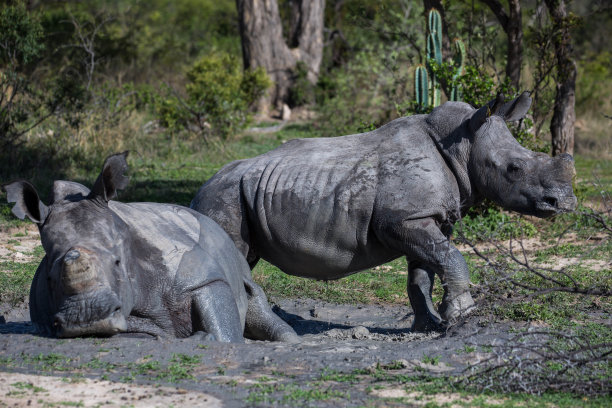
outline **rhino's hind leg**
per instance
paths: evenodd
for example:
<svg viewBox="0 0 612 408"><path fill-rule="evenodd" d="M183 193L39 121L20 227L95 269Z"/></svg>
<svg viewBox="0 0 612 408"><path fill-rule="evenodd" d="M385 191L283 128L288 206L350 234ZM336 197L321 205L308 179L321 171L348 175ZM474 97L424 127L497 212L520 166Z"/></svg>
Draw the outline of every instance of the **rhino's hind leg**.
<svg viewBox="0 0 612 408"><path fill-rule="evenodd" d="M248 305L245 324L245 335L250 338L258 340L281 341L295 343L300 341L299 337L291 326L290 326L271 310L266 295L258 285L251 281L245 280L245 287L248 297Z"/></svg>
<svg viewBox="0 0 612 408"><path fill-rule="evenodd" d="M238 307L235 300L234 295L229 285L224 282L216 281L197 290L193 297L193 305L200 323L200 329L209 334L209 339L214 339L221 342L244 342L243 333Z"/></svg>
<svg viewBox="0 0 612 408"><path fill-rule="evenodd" d="M408 275L407 290L411 306L414 313L414 320L412 330L420 332L434 330L438 330L444 327L444 321L435 309L432 299L432 294L434 279L434 272L424 269L420 263L416 261L408 262Z"/></svg>

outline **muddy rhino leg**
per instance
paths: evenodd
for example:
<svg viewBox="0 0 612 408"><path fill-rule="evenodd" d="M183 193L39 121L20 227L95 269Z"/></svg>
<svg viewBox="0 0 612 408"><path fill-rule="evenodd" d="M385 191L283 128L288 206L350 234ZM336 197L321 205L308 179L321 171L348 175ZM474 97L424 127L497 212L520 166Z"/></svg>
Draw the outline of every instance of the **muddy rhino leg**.
<svg viewBox="0 0 612 408"><path fill-rule="evenodd" d="M197 314L202 330L209 334L209 340L213 335L215 340L222 342L244 342L243 333L238 307L234 298L234 295L229 285L224 282L216 281L197 290L193 298L193 306Z"/></svg>
<svg viewBox="0 0 612 408"><path fill-rule="evenodd" d="M245 324L245 333L248 337L259 340L280 341L295 343L300 341L299 337L291 326L290 326L271 310L266 296L261 287L249 280L245 280L245 288L247 292L248 300L248 305Z"/></svg>
<svg viewBox="0 0 612 408"><path fill-rule="evenodd" d="M409 265L415 265L413 272L409 272L408 293L410 298L417 300L415 315L426 316L430 319L436 314L431 301L430 289L433 281L431 272L435 272L441 279L444 289L444 295L439 311L442 319L452 323L456 318L473 310L474 302L469 292L469 273L467 265L463 257L440 230L433 219L428 218L417 220L402 220L396 223L388 222L382 230L381 238L387 245L404 253L409 261ZM425 321L425 325L433 323L434 319ZM426 302L423 298L430 298Z"/></svg>
<svg viewBox="0 0 612 408"><path fill-rule="evenodd" d="M432 294L434 279L434 272L426 269L419 261L408 261L408 275L407 290L411 306L415 314L412 330L421 332L424 331L437 330L443 326L443 320L435 309L432 300Z"/></svg>

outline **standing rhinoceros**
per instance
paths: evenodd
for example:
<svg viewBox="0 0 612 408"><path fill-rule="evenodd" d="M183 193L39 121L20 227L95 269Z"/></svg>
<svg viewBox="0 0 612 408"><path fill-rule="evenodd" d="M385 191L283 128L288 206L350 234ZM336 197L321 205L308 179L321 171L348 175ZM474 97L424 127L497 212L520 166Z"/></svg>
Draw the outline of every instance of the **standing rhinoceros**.
<svg viewBox="0 0 612 408"><path fill-rule="evenodd" d="M433 110L431 114L400 118L372 132L341 137L292 140L266 154L228 164L201 187L191 204L192 208L212 218L224 228L253 268L261 256L288 274L324 280L336 279L389 261L403 255L408 261L408 293L415 315L414 329L423 330L438 326L473 308L474 303L469 292L469 275L465 260L449 240L453 225L469 207L485 198L491 199L507 209L543 217L574 209L576 202L571 183L574 172L572 157L566 153L554 158L523 148L513 137L504 122L522 119L531 104L530 96L525 93L505 105L501 96L478 110L462 102L449 102ZM431 294L434 273L438 274L444 286L444 297L438 314L432 305Z"/></svg>
<svg viewBox="0 0 612 408"><path fill-rule="evenodd" d="M297 336L293 329L272 312L261 289L249 279L250 271L247 263L225 232L211 219L185 207L153 203L122 203L111 200L118 190L126 187L128 180L123 174L127 170L126 153L109 156L91 191L81 184L58 180L53 184L52 203L48 208L41 202L34 187L26 181L17 181L3 186L9 202L15 202L13 213L22 219L26 216L38 224L45 255L35 275L30 292L30 312L32 320L42 333L66 337L89 335L110 335L120 332L139 332L162 336L186 337L196 332L207 333L205 338L234 342L243 341L243 332L257 339L295 341Z"/></svg>

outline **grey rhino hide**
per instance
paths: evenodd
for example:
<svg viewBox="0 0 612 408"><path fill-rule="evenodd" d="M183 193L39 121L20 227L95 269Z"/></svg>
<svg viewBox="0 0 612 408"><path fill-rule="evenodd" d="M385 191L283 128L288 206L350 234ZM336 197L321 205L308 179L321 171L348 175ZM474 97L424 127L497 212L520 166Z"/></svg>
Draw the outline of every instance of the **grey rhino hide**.
<svg viewBox="0 0 612 408"><path fill-rule="evenodd" d="M543 217L575 209L576 202L571 183L574 172L573 159L568 154L555 158L523 148L512 136L504 121L523 118L532 100L525 93L504 105L501 97L477 110L462 102L449 102L433 110L431 114L399 118L372 132L331 138L302 139L292 140L265 154L228 164L202 186L191 203L192 208L212 218L226 230L252 267L262 257L288 274L324 280L336 279L384 263L400 256L406 256L409 268L408 293L415 315L414 329L419 330L437 328L471 310L474 304L469 292L469 277L466 262L449 240L453 224L473 205L487 197L512 210ZM431 302L433 275L438 273L446 291L438 314Z"/></svg>
<svg viewBox="0 0 612 408"><path fill-rule="evenodd" d="M45 256L35 274L30 293L30 311L32 320L42 333L64 337L91 335L110 335L121 332L144 333L165 337L185 337L201 331L209 339L224 341L242 341L245 328L251 337L269 340L297 340L295 332L267 308L249 299L262 290L245 278L249 272L248 265L229 237L213 220L188 208L174 205L151 203L123 203L109 200L116 195L116 188L127 186L127 178L122 174L127 168L124 155L110 156L91 192L84 186L74 182L56 181L53 188L51 205L47 207L40 201L33 187L24 181L4 185L9 200L16 203L14 213L21 217L28 216L39 225Z"/></svg>

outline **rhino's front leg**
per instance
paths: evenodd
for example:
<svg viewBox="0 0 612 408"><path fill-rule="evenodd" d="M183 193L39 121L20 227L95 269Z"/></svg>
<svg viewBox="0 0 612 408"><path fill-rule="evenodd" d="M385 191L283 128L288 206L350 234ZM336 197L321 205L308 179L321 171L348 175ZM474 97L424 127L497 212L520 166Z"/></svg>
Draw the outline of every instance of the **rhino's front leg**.
<svg viewBox="0 0 612 408"><path fill-rule="evenodd" d="M238 308L232 291L229 285L224 282L216 281L197 290L193 297L193 303L192 307L195 308L202 330L208 334L214 336L214 339L221 342L244 342L242 326Z"/></svg>
<svg viewBox="0 0 612 408"><path fill-rule="evenodd" d="M387 224L383 231L382 238L388 246L404 253L409 263L409 271L408 292L415 314L415 329L423 330L439 324L436 312L431 301L431 290L433 283L433 273L437 273L441 280L444 288L444 296L439 310L441 318L447 322L451 322L461 315L468 313L473 309L474 303L469 291L469 273L467 265L463 257L440 230L433 218L414 220L405 220Z"/></svg>

